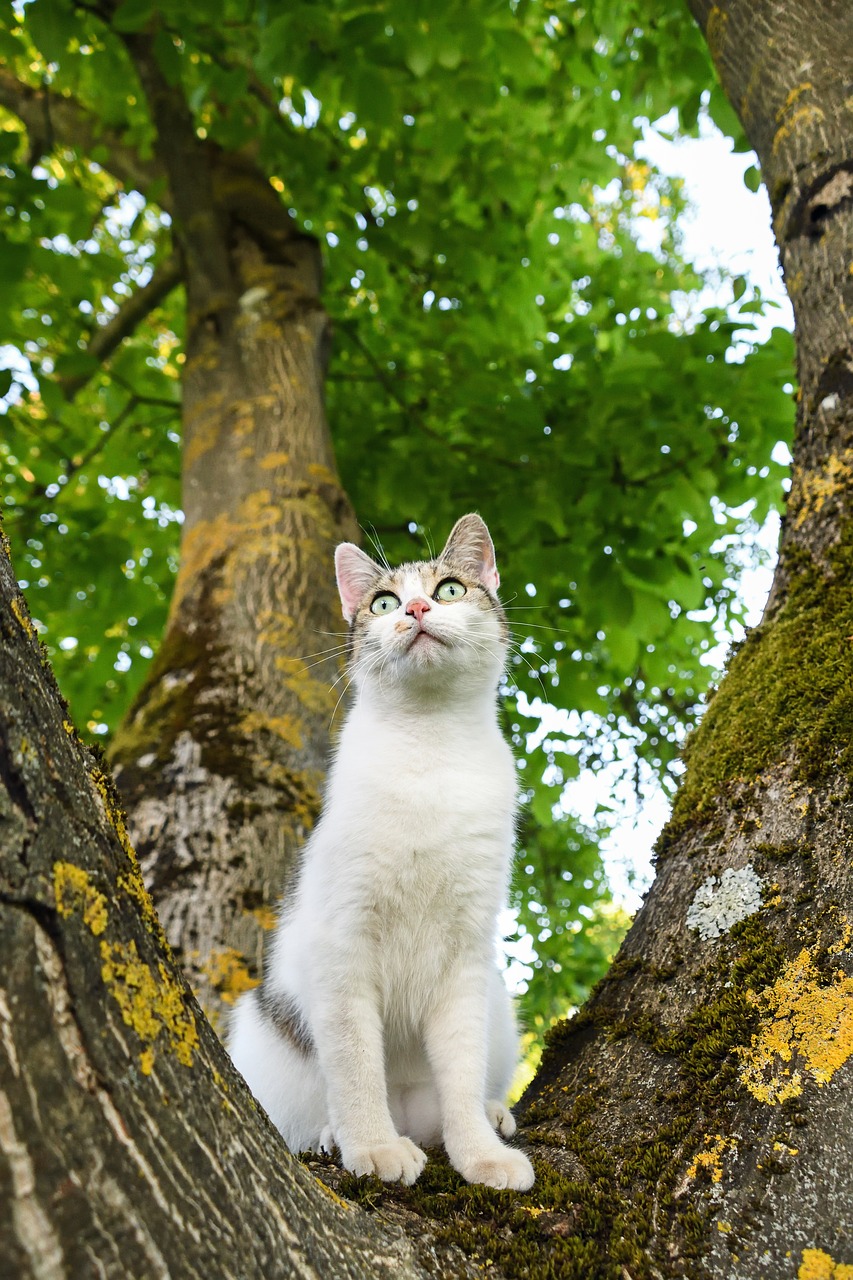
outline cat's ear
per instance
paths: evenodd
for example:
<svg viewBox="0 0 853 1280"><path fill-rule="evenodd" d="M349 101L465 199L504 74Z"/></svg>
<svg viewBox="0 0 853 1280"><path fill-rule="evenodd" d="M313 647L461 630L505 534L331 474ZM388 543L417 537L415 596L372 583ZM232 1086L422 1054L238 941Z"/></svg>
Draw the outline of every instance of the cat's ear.
<svg viewBox="0 0 853 1280"><path fill-rule="evenodd" d="M355 545L351 543L343 543L337 546L335 553L335 563L337 583L341 600L343 616L346 622L350 623L354 617L362 600L372 588L382 572L381 567Z"/></svg>
<svg viewBox="0 0 853 1280"><path fill-rule="evenodd" d="M501 580L497 569L494 547L487 526L479 515L472 513L462 517L456 522L440 557L458 565L474 577L491 592L496 592Z"/></svg>

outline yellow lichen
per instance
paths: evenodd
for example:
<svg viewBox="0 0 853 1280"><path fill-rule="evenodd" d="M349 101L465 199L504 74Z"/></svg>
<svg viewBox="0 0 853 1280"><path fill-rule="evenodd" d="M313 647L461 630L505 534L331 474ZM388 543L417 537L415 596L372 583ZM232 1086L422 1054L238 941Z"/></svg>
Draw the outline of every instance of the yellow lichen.
<svg viewBox="0 0 853 1280"><path fill-rule="evenodd" d="M320 1179L315 1177L315 1182L322 1191L341 1208L348 1211L352 1210L356 1207L354 1204L343 1199L331 1188Z"/></svg>
<svg viewBox="0 0 853 1280"><path fill-rule="evenodd" d="M313 677L305 663L298 658L280 657L276 659L276 667L285 673L284 684L299 700L310 713L330 714L337 698L337 693L326 681Z"/></svg>
<svg viewBox="0 0 853 1280"><path fill-rule="evenodd" d="M148 1049L142 1052L139 1056L140 1060L140 1069L144 1075L148 1075L152 1072L155 1060L155 1056L152 1050Z"/></svg>
<svg viewBox="0 0 853 1280"><path fill-rule="evenodd" d="M853 450L845 450L840 454L832 454L827 458L822 471L806 473L794 487L789 499L789 510L796 512L795 527L799 528L810 516L820 514L827 501L847 492L853 477Z"/></svg>
<svg viewBox="0 0 853 1280"><path fill-rule="evenodd" d="M820 1249L804 1249L802 1259L797 1275L797 1280L853 1280L853 1265L835 1262L830 1255Z"/></svg>
<svg viewBox="0 0 853 1280"><path fill-rule="evenodd" d="M267 470L282 466L286 466L290 460L290 454L280 451L269 452L261 461L260 464L261 469Z"/></svg>
<svg viewBox="0 0 853 1280"><path fill-rule="evenodd" d="M100 768L96 767L90 771L90 776L102 803L105 815L116 835L127 857L129 865L126 870L117 875L118 887L135 899L146 926L167 950L168 946L152 901L144 884L135 851L129 839L123 814L115 799L107 777Z"/></svg>
<svg viewBox="0 0 853 1280"><path fill-rule="evenodd" d="M824 113L817 105L805 105L790 113L780 126L773 139L772 149L774 156L787 139L805 124L820 123L825 119Z"/></svg>
<svg viewBox="0 0 853 1280"><path fill-rule="evenodd" d="M36 630L26 610L21 604L16 596L11 596L10 605L12 612L22 628L32 638L36 638Z"/></svg>
<svg viewBox="0 0 853 1280"><path fill-rule="evenodd" d="M789 91L783 104L776 112L776 118L777 122L781 121L784 115L791 109L802 94L813 89L813 82L805 81L795 86Z"/></svg>
<svg viewBox="0 0 853 1280"><path fill-rule="evenodd" d="M108 914L106 897L92 884L89 875L84 869L68 862L56 861L53 867L55 901L58 913L66 918L75 913L81 914L84 922L95 936L99 936L106 927Z"/></svg>
<svg viewBox="0 0 853 1280"><path fill-rule="evenodd" d="M275 912L270 906L261 906L248 912L257 922L264 931L272 930L276 926L277 917Z"/></svg>
<svg viewBox="0 0 853 1280"><path fill-rule="evenodd" d="M135 942L113 943L104 940L100 943L102 964L101 975L107 988L119 1006L123 1020L146 1046L146 1052L151 1055L142 1063L153 1067L155 1043L159 1041L185 1066L191 1066L199 1042L198 1031L193 1013L186 1003L183 991L162 963L158 963L155 969L140 959Z"/></svg>
<svg viewBox="0 0 853 1280"><path fill-rule="evenodd" d="M737 1150L737 1140L719 1135L711 1136L707 1134L704 1140L707 1149L697 1153L687 1171L688 1178L694 1178L700 1169L707 1171L713 1184L718 1184L722 1179L723 1175L722 1156L726 1150Z"/></svg>
<svg viewBox="0 0 853 1280"><path fill-rule="evenodd" d="M232 1005L241 994L259 985L259 979L252 977L241 953L232 947L212 952L206 963L201 966L201 971L208 979L212 987L217 991L224 1003Z"/></svg>
<svg viewBox="0 0 853 1280"><path fill-rule="evenodd" d="M303 747L303 741L299 724L295 717L286 715L274 717L258 711L253 711L245 714L240 721L240 728L242 732L248 735L261 730L265 730L279 737L288 745L299 751Z"/></svg>
<svg viewBox="0 0 853 1280"><path fill-rule="evenodd" d="M762 1024L749 1046L737 1050L741 1059L740 1078L755 1098L773 1106L802 1093L804 1073L820 1086L827 1083L838 1069L853 1055L853 979L840 970L830 984L821 986L810 952L804 948L795 960L788 963L776 983L758 994L748 992L748 999L762 1010ZM789 1066L796 1058L799 1068L794 1070Z"/></svg>
<svg viewBox="0 0 853 1280"><path fill-rule="evenodd" d="M729 17L728 13L715 4L709 11L706 27L706 40L713 59L717 61L721 53L722 44L724 40Z"/></svg>

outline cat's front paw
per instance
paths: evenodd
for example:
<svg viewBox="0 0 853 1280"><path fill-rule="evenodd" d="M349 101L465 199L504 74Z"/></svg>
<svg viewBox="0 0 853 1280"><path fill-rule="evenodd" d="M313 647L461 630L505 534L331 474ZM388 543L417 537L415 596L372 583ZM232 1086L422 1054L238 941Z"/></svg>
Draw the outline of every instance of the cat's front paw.
<svg viewBox="0 0 853 1280"><path fill-rule="evenodd" d="M427 1155L407 1137L400 1136L391 1142L368 1147L359 1147L348 1150L342 1157L343 1166L356 1175L374 1174L386 1182L400 1181L406 1185L413 1185L426 1163Z"/></svg>
<svg viewBox="0 0 853 1280"><path fill-rule="evenodd" d="M522 1152L504 1148L467 1161L459 1170L467 1182L482 1184L496 1189L526 1191L532 1186L535 1179L534 1171L530 1162Z"/></svg>
<svg viewBox="0 0 853 1280"><path fill-rule="evenodd" d="M509 1138L513 1136L516 1130L516 1121L508 1107L499 1101L490 1100L486 1102L486 1115L492 1127L504 1137Z"/></svg>

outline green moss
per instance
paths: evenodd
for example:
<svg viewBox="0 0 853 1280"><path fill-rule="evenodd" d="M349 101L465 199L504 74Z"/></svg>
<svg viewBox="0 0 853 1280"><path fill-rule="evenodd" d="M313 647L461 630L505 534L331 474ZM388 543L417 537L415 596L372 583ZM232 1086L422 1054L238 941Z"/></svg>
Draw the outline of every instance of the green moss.
<svg viewBox="0 0 853 1280"><path fill-rule="evenodd" d="M732 783L752 781L773 763L792 758L799 777L807 781L822 774L830 762L849 774L853 769L853 662L853 547L845 543L832 551L829 571L822 570L810 557L801 555L793 571L785 603L771 620L752 631L731 660L727 673L685 750L687 772L675 803L665 842L667 846L687 826L713 817L718 808L721 791Z"/></svg>
<svg viewBox="0 0 853 1280"><path fill-rule="evenodd" d="M705 1236L711 1210L684 1205L673 1193L683 1175L685 1143L697 1120L685 1100L681 1113L670 1117L649 1137L605 1146L598 1137L595 1121L607 1099L602 1089L591 1089L569 1104L562 1094L558 1131L548 1134L548 1144L576 1156L573 1166L585 1170L578 1178L534 1157L537 1181L529 1193L501 1192L467 1184L450 1167L442 1151L432 1150L425 1170L413 1188L389 1187L374 1178L356 1178L346 1173L336 1184L341 1194L378 1213L393 1205L405 1208L428 1220L430 1233L438 1241L460 1248L474 1264L496 1267L504 1277L544 1280L623 1280L626 1268L633 1280L683 1276L683 1258L695 1256ZM663 1240L679 1242L676 1256L663 1251ZM547 1132L528 1133L528 1139L541 1141Z"/></svg>

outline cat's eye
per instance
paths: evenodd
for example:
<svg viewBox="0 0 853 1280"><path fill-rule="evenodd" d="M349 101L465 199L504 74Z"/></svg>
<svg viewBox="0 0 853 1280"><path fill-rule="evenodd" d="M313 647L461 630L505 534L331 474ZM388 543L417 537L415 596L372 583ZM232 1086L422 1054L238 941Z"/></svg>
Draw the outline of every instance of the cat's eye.
<svg viewBox="0 0 853 1280"><path fill-rule="evenodd" d="M447 579L439 584L434 594L435 599L445 602L451 602L459 599L467 593L467 589L459 580Z"/></svg>
<svg viewBox="0 0 853 1280"><path fill-rule="evenodd" d="M377 595L371 603L370 608L371 613L379 616L389 614L399 607L400 601L397 596L389 592L384 592Z"/></svg>

